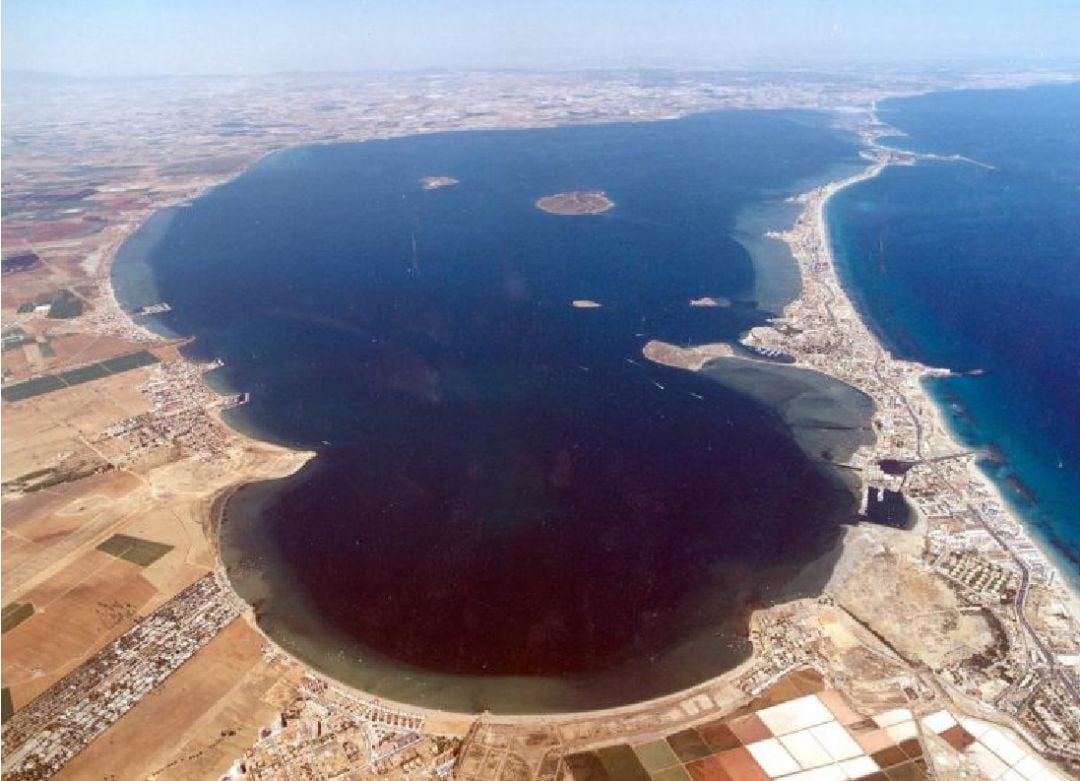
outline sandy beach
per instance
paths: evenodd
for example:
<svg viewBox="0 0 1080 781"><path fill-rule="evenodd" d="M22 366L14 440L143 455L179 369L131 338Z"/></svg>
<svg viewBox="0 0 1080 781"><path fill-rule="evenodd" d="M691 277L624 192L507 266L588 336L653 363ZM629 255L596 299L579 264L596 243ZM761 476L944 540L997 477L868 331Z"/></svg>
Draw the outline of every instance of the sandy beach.
<svg viewBox="0 0 1080 781"><path fill-rule="evenodd" d="M746 344L784 350L796 357L797 364L813 368L857 387L875 399L881 416L884 411L900 409L907 411L913 440L901 449L882 439L861 458L867 484L896 488L895 482L874 467L884 457L917 460L928 456L963 452L966 447L956 436L941 409L923 388L924 378L947 375L948 371L894 358L875 336L840 282L826 214L829 201L837 192L879 175L890 165L914 165L922 156L881 146L876 139L897 132L882 125L873 110L869 111L869 128L861 133L870 164L860 173L825 185L797 198L805 207L791 230L775 235L788 245L799 267L803 285L801 296L786 306L778 321L805 332L791 340L772 328L754 328L744 340ZM1075 618L1080 615L1080 594L1071 580L1063 576L1044 544L1028 536L1018 515L991 479L969 457L932 467L943 472L939 489L956 493L961 505L972 506L978 513L993 511L994 523L1007 552L1018 566L1041 568ZM879 426L879 431L902 426L895 417ZM965 158L955 158L954 164L970 164ZM959 471L947 468L963 463Z"/></svg>

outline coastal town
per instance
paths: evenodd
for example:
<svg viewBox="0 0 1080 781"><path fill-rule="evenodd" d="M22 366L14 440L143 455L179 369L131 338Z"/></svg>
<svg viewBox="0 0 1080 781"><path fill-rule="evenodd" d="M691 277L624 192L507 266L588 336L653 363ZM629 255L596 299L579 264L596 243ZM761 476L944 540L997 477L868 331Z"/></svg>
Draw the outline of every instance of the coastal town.
<svg viewBox="0 0 1080 781"><path fill-rule="evenodd" d="M225 597L215 578L209 574L187 588L128 632L107 646L69 675L35 699L28 708L19 710L3 731L4 777L22 780L48 778L188 659L236 615L235 606Z"/></svg>
<svg viewBox="0 0 1080 781"><path fill-rule="evenodd" d="M3 215L3 778L303 779L789 779L906 778L1062 779L1080 774L1080 611L1069 585L976 464L980 457L955 440L924 383L949 372L893 358L868 328L842 287L824 223L826 202L838 190L918 157L877 144L888 131L868 108L883 95L910 94L954 84L958 74L799 74L602 72L598 73L271 77L176 83L5 85ZM692 370L716 360L791 360L860 389L874 400L873 441L840 466L860 477L867 500L898 494L914 510L911 529L861 522L846 530L844 551L823 593L762 609L751 618L752 658L718 678L656 700L593 713L522 716L447 713L383 700L337 683L293 658L259 632L255 608L234 595L217 557L213 509L237 484L292 474L311 456L248 440L226 425L228 411L247 397L212 391L205 376L228 368L187 358L187 343L144 328L147 315L167 314L169 303L155 300L139 314L122 311L108 277L117 250L152 214L195 198L275 150L299 144L370 140L437 131L663 119L708 110L775 107L835 109L863 135L867 170L799 196L802 212L791 229L772 237L789 245L801 273L802 293L768 327L756 328L738 345L675 346L651 342L645 357ZM1058 77L1054 74L967 73L969 86L1018 85ZM417 187L445 187L457 182L435 175Z"/></svg>

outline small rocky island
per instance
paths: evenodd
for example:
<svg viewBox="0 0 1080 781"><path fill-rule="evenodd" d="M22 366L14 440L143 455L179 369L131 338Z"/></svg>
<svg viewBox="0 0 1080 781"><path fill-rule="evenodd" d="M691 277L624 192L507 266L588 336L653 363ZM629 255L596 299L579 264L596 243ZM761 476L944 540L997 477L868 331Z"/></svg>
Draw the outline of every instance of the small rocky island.
<svg viewBox="0 0 1080 781"><path fill-rule="evenodd" d="M702 307L706 308L727 307L731 307L731 300L724 297L704 297L693 299L688 303L692 307Z"/></svg>
<svg viewBox="0 0 1080 781"><path fill-rule="evenodd" d="M603 213L611 209L616 204L607 197L603 191L571 191L541 198L536 201L536 207L548 213L559 215L590 215Z"/></svg>
<svg viewBox="0 0 1080 781"><path fill-rule="evenodd" d="M460 180L445 176L430 176L421 179L421 185L424 190L432 190L458 184Z"/></svg>

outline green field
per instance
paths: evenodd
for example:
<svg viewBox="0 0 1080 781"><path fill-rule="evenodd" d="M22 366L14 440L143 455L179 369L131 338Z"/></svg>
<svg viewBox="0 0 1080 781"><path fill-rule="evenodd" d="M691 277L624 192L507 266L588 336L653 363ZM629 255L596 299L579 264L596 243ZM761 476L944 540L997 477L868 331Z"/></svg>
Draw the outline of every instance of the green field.
<svg viewBox="0 0 1080 781"><path fill-rule="evenodd" d="M672 750L666 740L661 739L633 748L639 760L649 773L653 773L682 764Z"/></svg>
<svg viewBox="0 0 1080 781"><path fill-rule="evenodd" d="M45 376L3 388L0 393L5 401L14 402L75 385L157 363L159 359L147 350L137 352L109 359L65 372Z"/></svg>
<svg viewBox="0 0 1080 781"><path fill-rule="evenodd" d="M69 319L79 316L84 311L84 301L69 289L62 289L37 297L34 301L25 302L19 306L17 312L22 313L31 311L38 306L49 306L48 317L54 319Z"/></svg>
<svg viewBox="0 0 1080 781"><path fill-rule="evenodd" d="M53 375L46 376L3 388L0 392L5 401L13 402L50 392L66 387L60 379Z"/></svg>
<svg viewBox="0 0 1080 781"><path fill-rule="evenodd" d="M69 291L65 290L60 292L52 302L47 317L54 319L71 319L80 316L84 309L84 301Z"/></svg>
<svg viewBox="0 0 1080 781"><path fill-rule="evenodd" d="M155 356L147 351L141 351L105 360L100 363L108 372L115 374L131 370L156 363L160 360Z"/></svg>
<svg viewBox="0 0 1080 781"><path fill-rule="evenodd" d="M0 692L0 723L5 723L10 719L14 712L13 703L9 689L5 687Z"/></svg>
<svg viewBox="0 0 1080 781"><path fill-rule="evenodd" d="M608 777L616 781L650 781L649 775L642 766L633 750L625 744L599 748L596 753Z"/></svg>
<svg viewBox="0 0 1080 781"><path fill-rule="evenodd" d="M96 363L55 375L68 386L75 385L106 377L110 374L106 368L100 363Z"/></svg>
<svg viewBox="0 0 1080 781"><path fill-rule="evenodd" d="M97 546L98 550L133 563L141 567L145 567L151 564L173 549L173 546L142 539L122 534L116 534Z"/></svg>
<svg viewBox="0 0 1080 781"><path fill-rule="evenodd" d="M5 633L24 621L34 614L34 606L30 603L22 603L14 602L3 607L0 613L0 633Z"/></svg>

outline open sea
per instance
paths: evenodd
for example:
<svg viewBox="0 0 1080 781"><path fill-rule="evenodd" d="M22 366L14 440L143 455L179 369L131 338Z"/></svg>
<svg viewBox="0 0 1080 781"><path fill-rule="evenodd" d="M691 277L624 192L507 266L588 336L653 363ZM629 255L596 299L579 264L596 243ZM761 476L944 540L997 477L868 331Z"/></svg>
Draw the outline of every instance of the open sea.
<svg viewBox="0 0 1080 781"><path fill-rule="evenodd" d="M948 411L956 431L970 445L987 450L981 463L1071 580L1080 583L1080 83L1011 90L950 92L882 102L879 117L906 135L887 140L891 146L942 155L961 155L977 162L921 162L912 167L890 167L880 176L841 191L829 202L828 219L844 282L890 347L899 355L971 375L931 381L930 390Z"/></svg>
<svg viewBox="0 0 1080 781"><path fill-rule="evenodd" d="M157 214L124 245L112 269L118 297L129 308L164 300L173 311L153 318L154 327L193 337L192 357L225 361L208 379L221 390L250 393L251 401L227 413L230 423L255 436L319 453L298 475L245 487L227 504L221 532L222 555L234 585L255 607L260 625L285 648L331 675L380 696L457 710L556 711L622 704L674 691L725 671L748 657L747 611L790 594L816 594L831 570L841 529L858 507L849 475L831 465L867 439L871 402L848 386L801 369L763 365L749 372L729 360L697 374L652 364L640 352L651 338L682 344L728 341L772 315L799 290L797 274L783 246L760 235L792 224L797 208L784 198L862 168L856 141L813 112L715 113L662 122L497 132L465 132L284 150L189 204ZM536 198L574 189L603 189L617 206L599 216L554 216L534 208ZM424 191L421 177L451 175L459 185ZM730 305L692 307L704 296ZM597 301L600 308L574 308L580 299Z"/></svg>

